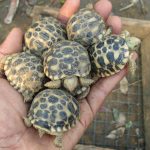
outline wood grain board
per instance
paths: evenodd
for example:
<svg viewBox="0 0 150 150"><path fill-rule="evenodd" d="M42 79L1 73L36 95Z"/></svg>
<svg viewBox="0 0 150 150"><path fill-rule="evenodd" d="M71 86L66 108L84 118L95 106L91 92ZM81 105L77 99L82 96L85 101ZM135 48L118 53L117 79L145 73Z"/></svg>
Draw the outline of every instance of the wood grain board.
<svg viewBox="0 0 150 150"><path fill-rule="evenodd" d="M150 141L149 143L150 135L150 70L149 66L150 62L150 34L144 39L143 40L141 49L142 59L142 75L143 81L142 79L143 83L143 103L144 119L145 132L145 136L146 148L144 149L149 150L150 148Z"/></svg>
<svg viewBox="0 0 150 150"><path fill-rule="evenodd" d="M142 75L143 93L143 102L144 120L144 127L145 133L144 131L145 137L145 148L146 150L150 150L150 141L149 143L150 135L150 67L149 69L150 61L150 21L139 20L135 19L122 18L123 25L123 29L127 29L131 34L136 36L142 39L141 50L142 68Z"/></svg>

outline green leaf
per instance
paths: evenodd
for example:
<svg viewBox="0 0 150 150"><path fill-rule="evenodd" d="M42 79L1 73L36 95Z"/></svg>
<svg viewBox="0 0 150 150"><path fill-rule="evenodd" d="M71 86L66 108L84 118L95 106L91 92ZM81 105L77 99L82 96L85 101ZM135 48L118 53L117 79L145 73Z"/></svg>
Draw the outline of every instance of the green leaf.
<svg viewBox="0 0 150 150"><path fill-rule="evenodd" d="M63 4L65 3L65 0L60 0L60 3Z"/></svg>
<svg viewBox="0 0 150 150"><path fill-rule="evenodd" d="M133 126L133 122L131 121L130 121L125 124L125 128L128 129L132 127Z"/></svg>
<svg viewBox="0 0 150 150"><path fill-rule="evenodd" d="M115 121L118 121L119 117L119 111L117 109L113 108L112 112L113 110L113 116Z"/></svg>

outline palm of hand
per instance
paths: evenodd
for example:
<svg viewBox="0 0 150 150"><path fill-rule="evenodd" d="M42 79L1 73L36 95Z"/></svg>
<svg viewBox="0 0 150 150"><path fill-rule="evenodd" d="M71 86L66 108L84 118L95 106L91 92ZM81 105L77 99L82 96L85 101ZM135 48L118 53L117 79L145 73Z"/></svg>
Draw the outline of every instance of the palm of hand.
<svg viewBox="0 0 150 150"><path fill-rule="evenodd" d="M52 147L50 143L50 141L53 141L51 136L46 136L41 139L39 138L38 134L35 129L31 128L27 128L24 124L23 119L23 117L25 117L27 113L27 108L28 108L27 104L24 104L22 96L10 85L9 84L7 80L1 79L0 86L1 96L0 94L1 103L0 108L1 112L0 119L0 129L1 133L0 138L0 148L17 149L33 149L37 147L40 149L46 149L47 146Z"/></svg>
<svg viewBox="0 0 150 150"><path fill-rule="evenodd" d="M0 148L5 148L12 149L16 148L19 149L23 149L23 147L26 149L32 149L35 147L36 150L39 149L48 149L47 147L54 150L55 148L53 144L54 137L46 135L42 138L40 140L40 138L37 131L33 128L27 128L24 124L23 119L26 115L28 106L26 105L28 104L24 104L22 96L8 83L9 82L1 78L0 86L0 90L2 94L0 95L1 103L0 108L1 112L0 119L0 129L1 133L0 142ZM84 107L82 115L83 115L86 111L86 116L90 117L85 120L90 119L92 119L92 113L87 103L87 99L86 101L85 99L82 105L86 105ZM82 124L82 120L78 125L79 126L83 126L83 128L87 126L86 122ZM74 141L72 137L73 142L66 146L70 149L76 140ZM70 131L70 136L72 135L74 131ZM84 109L85 109L85 112L84 113Z"/></svg>
<svg viewBox="0 0 150 150"><path fill-rule="evenodd" d="M41 139L39 136L37 131L33 128L28 128L24 125L23 118L27 113L28 105L24 103L21 95L4 79L0 79L0 101L1 99L0 108L0 132L1 130L0 139L0 149L12 149L21 150L25 149L32 150L53 150L57 149L53 143L54 137L49 135L44 135ZM126 69L113 76L106 79L103 79L97 82L92 88L87 98L83 100L80 106L80 114L81 112L80 120L77 124L75 128L72 129L68 132L64 134L63 141L63 145L65 150L71 150L78 141L83 134L86 129L93 119L96 113L102 105L104 100L114 87L123 77L126 73ZM108 18L108 17L111 12L111 3L106 0L101 0L95 5L95 9L103 16L105 20L107 19L107 24L111 25L115 33L120 33L121 24L120 19L114 17ZM22 33L16 36L12 35L8 36L8 37L0 47L1 50L5 49L11 50L7 53L13 53L20 50L22 41ZM61 18L61 14L66 15L64 16L69 17L78 9L80 2L80 0L73 1L67 0L65 4L60 11L60 20ZM17 37L21 37L13 41L11 37ZM71 9L70 5L74 6ZM17 46L18 43L18 48Z"/></svg>
<svg viewBox="0 0 150 150"><path fill-rule="evenodd" d="M25 130L25 126L23 124L22 120L22 116L26 114L25 106L23 103L21 95L12 88L6 80L2 79L0 85L1 83L0 89L1 93L0 97L1 101L0 110L1 110L0 123L1 124L0 127L1 133L0 142L1 148L10 147L15 145L20 139L19 139Z"/></svg>

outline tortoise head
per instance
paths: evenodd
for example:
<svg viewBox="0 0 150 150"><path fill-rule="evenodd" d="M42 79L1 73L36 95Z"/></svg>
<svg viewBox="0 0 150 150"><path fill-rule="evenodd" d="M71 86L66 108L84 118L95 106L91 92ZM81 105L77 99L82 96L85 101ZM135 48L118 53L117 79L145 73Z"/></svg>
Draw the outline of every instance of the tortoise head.
<svg viewBox="0 0 150 150"><path fill-rule="evenodd" d="M74 76L74 77L64 79L64 87L71 92L73 92L75 90L79 83L78 82L78 78Z"/></svg>
<svg viewBox="0 0 150 150"><path fill-rule="evenodd" d="M126 42L128 46L129 50L133 51L137 51L139 49L141 42L142 41L138 38L136 37L132 37L128 36L130 37L126 37Z"/></svg>
<svg viewBox="0 0 150 150"><path fill-rule="evenodd" d="M131 36L129 31L125 30L124 29L121 33L121 37L125 39L126 40L126 44L127 44L130 51L137 51L139 49L141 42L141 40L139 38Z"/></svg>

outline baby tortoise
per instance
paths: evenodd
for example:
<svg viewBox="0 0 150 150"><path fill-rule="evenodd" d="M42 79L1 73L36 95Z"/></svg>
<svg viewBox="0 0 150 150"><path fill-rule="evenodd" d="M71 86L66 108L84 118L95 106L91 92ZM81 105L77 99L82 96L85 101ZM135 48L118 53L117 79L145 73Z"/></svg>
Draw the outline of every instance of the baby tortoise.
<svg viewBox="0 0 150 150"><path fill-rule="evenodd" d="M141 40L135 37L132 37L130 36L128 31L124 31L121 35L112 35L105 37L105 39L92 46L93 47L89 48L89 53L91 60L92 72L101 77L104 77L112 75L118 72L125 67L125 66L129 61L129 67L131 68L131 72L134 72L135 68L136 68L135 63L135 62L132 58L130 52L137 50L139 48L141 41Z"/></svg>
<svg viewBox="0 0 150 150"><path fill-rule="evenodd" d="M65 40L58 43L54 45L53 46L51 50L47 52L46 56L44 58L44 71L47 77L51 79L51 81L45 84L47 85L44 85L50 88L58 88L62 86L64 86L68 91L76 95L87 92L87 88L93 83L93 81L89 76L91 69L91 64L89 58L88 52L87 51L83 46L76 42L72 41ZM76 91L77 87L79 89ZM78 91L82 90L79 93ZM75 90L77 93L75 94Z"/></svg>
<svg viewBox="0 0 150 150"><path fill-rule="evenodd" d="M56 137L54 143L57 147L62 147L62 137L64 133L76 125L77 120L79 120L79 106L78 102L72 95L65 91L58 89L45 89L36 95L31 105L30 109L28 113L27 118L24 118L24 121L27 126L30 127L32 126L38 130L40 137L42 137L42 135L46 133L51 135L55 135Z"/></svg>
<svg viewBox="0 0 150 150"><path fill-rule="evenodd" d="M56 19L52 17L42 17L41 19L32 24L28 30L26 31L25 36L25 45L27 48L27 50L29 50L34 53L40 56L42 56L42 55L46 49L47 50L50 47L55 43L62 40L65 40L67 36L66 33L66 32L62 24Z"/></svg>
<svg viewBox="0 0 150 150"><path fill-rule="evenodd" d="M22 94L25 102L31 101L34 94L40 90L43 86L42 87L44 80L45 76L42 62L43 63L41 59L36 56L35 56L32 54L24 52L20 53L18 53L7 56L2 59L1 62L3 64L3 68L0 69L3 69L7 78L10 83L16 90Z"/></svg>
<svg viewBox="0 0 150 150"><path fill-rule="evenodd" d="M67 25L67 31L68 39L74 41L75 41L81 44L86 47L87 47L95 43L104 37L104 35L106 35L110 33L111 31L111 29L106 29L106 26L104 22L102 17L97 13L93 10L91 9L84 8L82 9L71 17L68 22Z"/></svg>

